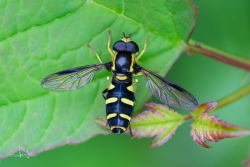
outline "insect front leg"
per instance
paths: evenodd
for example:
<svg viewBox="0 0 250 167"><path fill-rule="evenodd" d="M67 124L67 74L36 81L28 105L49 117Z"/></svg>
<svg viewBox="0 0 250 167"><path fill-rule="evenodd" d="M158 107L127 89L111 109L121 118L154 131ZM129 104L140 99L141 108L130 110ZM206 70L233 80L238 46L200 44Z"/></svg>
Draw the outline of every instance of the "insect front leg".
<svg viewBox="0 0 250 167"><path fill-rule="evenodd" d="M146 51L147 45L148 40L150 36L150 35L149 33L144 43L144 47L140 54L136 57L136 61L137 63L140 58L144 53Z"/></svg>
<svg viewBox="0 0 250 167"><path fill-rule="evenodd" d="M87 43L86 46L88 47L93 51L100 63L102 63L102 62L100 58L100 57L95 49Z"/></svg>

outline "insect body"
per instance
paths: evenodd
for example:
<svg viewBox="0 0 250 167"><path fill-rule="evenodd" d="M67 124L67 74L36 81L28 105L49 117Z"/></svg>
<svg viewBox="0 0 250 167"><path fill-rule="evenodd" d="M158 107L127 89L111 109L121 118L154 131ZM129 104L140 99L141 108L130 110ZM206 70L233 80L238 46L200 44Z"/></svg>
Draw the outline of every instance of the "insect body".
<svg viewBox="0 0 250 167"><path fill-rule="evenodd" d="M138 65L137 62L145 51L148 38L148 36L144 44L144 48L138 56L134 56L138 53L139 49L137 44L131 40L130 35L127 37L123 33L124 37L113 45L114 54L110 48L111 35L109 30L108 50L112 57L111 61L103 64L98 54L92 47L88 45L94 52L100 62L100 64L91 65L73 68L52 74L44 78L41 84L43 88L55 91L65 91L74 90L84 86L91 81L95 73L105 68L109 71L113 73L112 81L108 88L103 91L102 94L106 102L106 111L109 128L113 133L120 134L126 130L132 117L133 110L135 103L135 99L133 87L133 76L138 75L144 75L147 81L147 86L151 91L153 95L164 103L168 105L189 110L195 108L198 104L194 96L179 86L152 72Z"/></svg>
<svg viewBox="0 0 250 167"><path fill-rule="evenodd" d="M137 44L130 40L130 38L125 36L122 40L118 41L114 44L113 49L115 53L112 61L112 65L111 70L114 74L113 79L112 77L112 82L108 88L103 91L103 96L106 101L106 110L108 123L112 132L115 133L120 134L124 132L128 126L131 119L135 102L135 98L133 90L133 81L132 76L134 71L135 57L133 53L137 53L139 49ZM104 95L107 91L107 96L105 97Z"/></svg>

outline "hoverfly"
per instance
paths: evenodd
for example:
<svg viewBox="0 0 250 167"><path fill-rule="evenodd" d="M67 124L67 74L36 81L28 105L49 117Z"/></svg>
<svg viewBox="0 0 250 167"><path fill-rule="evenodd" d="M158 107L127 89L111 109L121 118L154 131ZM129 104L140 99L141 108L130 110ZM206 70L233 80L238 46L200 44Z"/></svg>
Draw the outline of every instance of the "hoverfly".
<svg viewBox="0 0 250 167"><path fill-rule="evenodd" d="M74 90L82 87L89 83L97 72L105 68L107 70L113 73L112 81L109 86L101 93L106 102L106 109L107 121L111 131L114 133L119 134L123 133L129 125L132 116L133 110L136 100L134 95L133 82L133 76L140 75L144 75L147 81L146 85L151 91L153 95L164 103L171 106L190 110L195 108L198 104L198 103L194 96L182 88L153 72L136 64L145 51L147 46L148 36L144 43L144 48L137 57L136 55L139 50L138 46L130 37L131 33L128 37L123 32L123 38L115 43L113 46L113 53L110 48L111 36L110 30L108 30L109 34L108 45L108 50L111 56L111 61L106 63L102 62L99 55L88 43L87 46L91 48L100 62L99 64L90 65L72 68L49 75L42 80L41 85L43 88L54 91L65 91Z"/></svg>

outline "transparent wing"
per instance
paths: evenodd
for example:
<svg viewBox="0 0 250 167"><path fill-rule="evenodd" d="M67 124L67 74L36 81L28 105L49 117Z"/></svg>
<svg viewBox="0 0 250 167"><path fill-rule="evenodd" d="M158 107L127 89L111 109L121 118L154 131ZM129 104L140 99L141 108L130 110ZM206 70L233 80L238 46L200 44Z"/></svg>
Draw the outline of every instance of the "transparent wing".
<svg viewBox="0 0 250 167"><path fill-rule="evenodd" d="M93 77L96 73L97 72L101 70L105 67L106 67L107 63L102 63L100 64L99 64L84 66L73 68L61 71L50 75L44 78L41 83L41 86L46 89L56 91L65 91L74 90L80 88L84 86L91 81Z"/></svg>
<svg viewBox="0 0 250 167"><path fill-rule="evenodd" d="M195 97L185 90L177 85L158 75L142 67L141 66L141 70L142 74L146 77L147 81L146 85L151 91L153 95L164 103L171 106L184 109L191 110L197 107L198 103Z"/></svg>

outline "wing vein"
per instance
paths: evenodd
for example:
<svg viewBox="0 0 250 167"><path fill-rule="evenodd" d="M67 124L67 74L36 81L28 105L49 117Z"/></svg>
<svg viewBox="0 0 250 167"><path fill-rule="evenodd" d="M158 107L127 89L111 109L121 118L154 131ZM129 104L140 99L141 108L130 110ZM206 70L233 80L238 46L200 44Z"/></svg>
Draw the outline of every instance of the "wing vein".
<svg viewBox="0 0 250 167"><path fill-rule="evenodd" d="M164 103L171 106L190 110L195 108L196 106L197 108L198 103L194 96L190 94L190 93L179 86L160 76L144 68L139 66L141 69L142 74L144 75L147 81L146 85L150 90L155 97Z"/></svg>

